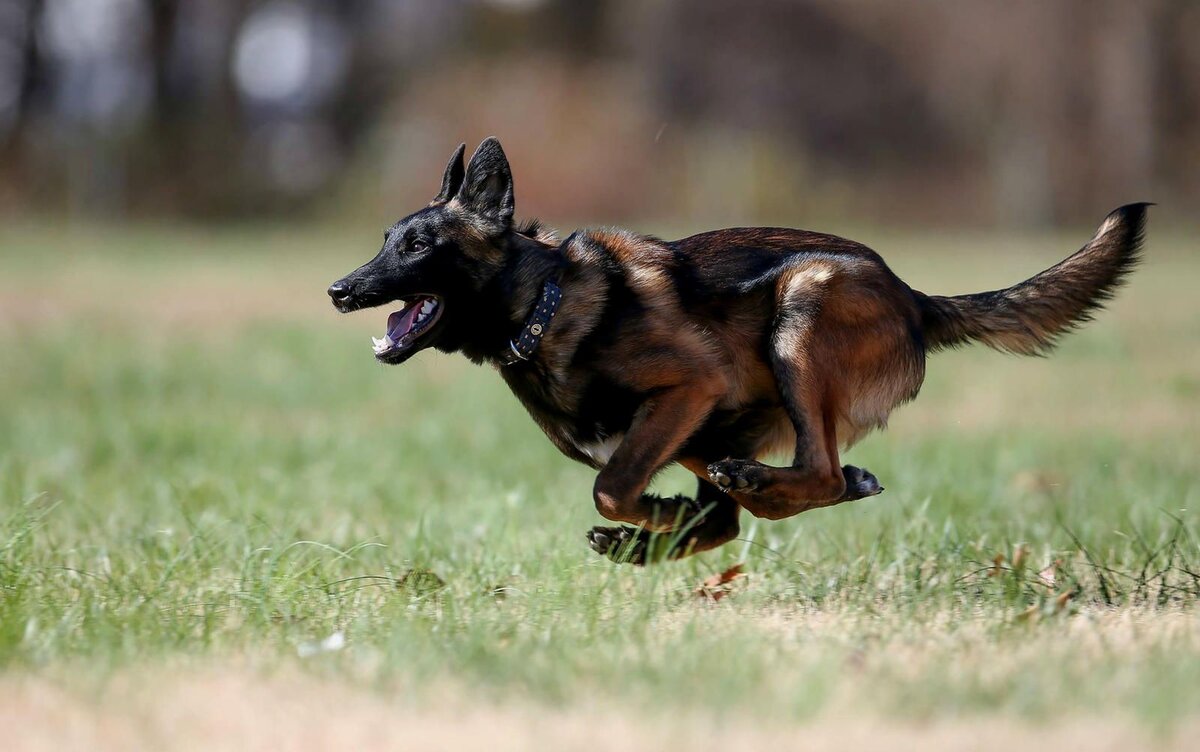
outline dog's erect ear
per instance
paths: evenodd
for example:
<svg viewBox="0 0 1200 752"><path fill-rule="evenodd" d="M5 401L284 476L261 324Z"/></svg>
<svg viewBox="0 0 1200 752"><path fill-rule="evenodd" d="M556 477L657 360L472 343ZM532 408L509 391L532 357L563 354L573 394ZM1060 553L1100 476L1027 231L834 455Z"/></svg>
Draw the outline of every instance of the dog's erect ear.
<svg viewBox="0 0 1200 752"><path fill-rule="evenodd" d="M499 235L511 227L515 205L512 178L508 162L499 141L492 136L482 142L472 157L467 168L464 182L458 197L463 205L490 225L495 234Z"/></svg>
<svg viewBox="0 0 1200 752"><path fill-rule="evenodd" d="M465 171L464 165L465 143L459 145L453 154L445 170L440 190L432 203L445 203L457 194L461 187L464 179Z"/></svg>

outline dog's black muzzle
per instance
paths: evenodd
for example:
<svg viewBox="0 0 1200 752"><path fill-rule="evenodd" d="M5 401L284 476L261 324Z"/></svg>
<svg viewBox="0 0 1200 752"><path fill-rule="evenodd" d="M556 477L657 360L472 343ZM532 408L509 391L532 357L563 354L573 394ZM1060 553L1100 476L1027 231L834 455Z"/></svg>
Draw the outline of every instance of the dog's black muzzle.
<svg viewBox="0 0 1200 752"><path fill-rule="evenodd" d="M386 303L396 298L382 293L367 282L348 276L337 281L328 288L327 292L331 299L333 305L339 312L346 313L366 308L371 308Z"/></svg>
<svg viewBox="0 0 1200 752"><path fill-rule="evenodd" d="M351 282L346 279L342 279L332 284L327 291L335 308L342 312L347 312L354 309L353 298L353 287Z"/></svg>

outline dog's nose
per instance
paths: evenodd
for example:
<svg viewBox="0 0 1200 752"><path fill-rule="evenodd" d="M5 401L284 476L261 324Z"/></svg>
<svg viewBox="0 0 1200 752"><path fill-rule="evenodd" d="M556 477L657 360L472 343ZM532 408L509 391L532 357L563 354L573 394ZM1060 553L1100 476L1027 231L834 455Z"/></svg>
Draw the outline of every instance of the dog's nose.
<svg viewBox="0 0 1200 752"><path fill-rule="evenodd" d="M351 286L344 280L340 280L329 287L327 291L333 302L340 304L345 303L351 296Z"/></svg>

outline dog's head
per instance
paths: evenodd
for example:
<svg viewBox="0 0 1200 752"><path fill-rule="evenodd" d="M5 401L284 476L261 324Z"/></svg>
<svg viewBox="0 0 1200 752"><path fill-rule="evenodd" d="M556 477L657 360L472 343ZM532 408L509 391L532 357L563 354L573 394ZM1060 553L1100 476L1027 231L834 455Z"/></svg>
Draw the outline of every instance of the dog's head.
<svg viewBox="0 0 1200 752"><path fill-rule="evenodd" d="M485 313L477 310L482 291L490 285L505 265L507 239L512 231L514 208L513 183L507 159L499 142L491 137L480 145L465 168L463 162L465 145L460 145L447 164L439 193L428 206L396 222L385 234L382 248L372 260L330 286L328 293L338 311L345 312L401 301L402 306L388 316L384 338L374 340L375 357L383 363L398 364L431 345L448 352L460 349L471 337L473 324Z"/></svg>

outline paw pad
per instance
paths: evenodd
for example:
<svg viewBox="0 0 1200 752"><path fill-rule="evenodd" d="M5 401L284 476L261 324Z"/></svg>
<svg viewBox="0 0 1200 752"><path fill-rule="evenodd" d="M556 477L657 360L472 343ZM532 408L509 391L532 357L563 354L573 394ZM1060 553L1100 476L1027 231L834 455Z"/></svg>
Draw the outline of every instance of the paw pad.
<svg viewBox="0 0 1200 752"><path fill-rule="evenodd" d="M850 499L858 499L876 495L884 490L876 477L868 469L846 465L843 470L846 481L846 487L845 498Z"/></svg>
<svg viewBox="0 0 1200 752"><path fill-rule="evenodd" d="M614 527L605 527L597 526L588 531L586 535L589 546L596 552L614 561L641 564L645 564L648 534L628 526Z"/></svg>
<svg viewBox="0 0 1200 752"><path fill-rule="evenodd" d="M722 461L710 464L707 468L710 481L720 489L727 492L743 492L748 493L757 491L762 481L762 470L764 466L754 461L746 460L727 459Z"/></svg>

